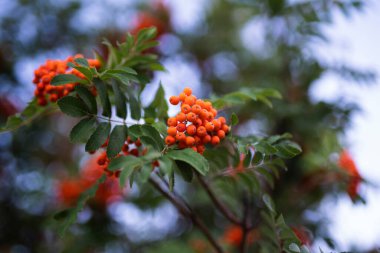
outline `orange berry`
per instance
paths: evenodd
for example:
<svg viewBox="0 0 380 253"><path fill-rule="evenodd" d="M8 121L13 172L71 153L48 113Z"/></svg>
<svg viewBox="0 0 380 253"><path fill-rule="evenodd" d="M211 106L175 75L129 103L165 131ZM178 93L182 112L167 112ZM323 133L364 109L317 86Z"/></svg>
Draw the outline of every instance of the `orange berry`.
<svg viewBox="0 0 380 253"><path fill-rule="evenodd" d="M180 102L180 98L177 96L171 96L169 99L169 100L172 105L176 105Z"/></svg>
<svg viewBox="0 0 380 253"><path fill-rule="evenodd" d="M226 135L230 130L230 127L228 125L224 124L223 124L221 129L225 132Z"/></svg>
<svg viewBox="0 0 380 253"><path fill-rule="evenodd" d="M197 105L201 106L202 109L204 109L204 105L205 107L204 102L204 101L200 99L197 99L196 102Z"/></svg>
<svg viewBox="0 0 380 253"><path fill-rule="evenodd" d="M138 147L142 146L142 144L140 138L137 138L137 139L134 143L136 147Z"/></svg>
<svg viewBox="0 0 380 253"><path fill-rule="evenodd" d="M197 119L193 124L197 126L199 126L203 124L202 120L198 118Z"/></svg>
<svg viewBox="0 0 380 253"><path fill-rule="evenodd" d="M220 138L217 136L213 136L211 140L211 144L214 145L218 145L220 142Z"/></svg>
<svg viewBox="0 0 380 253"><path fill-rule="evenodd" d="M168 145L173 145L175 142L176 141L174 137L172 136L167 136L165 139L165 143Z"/></svg>
<svg viewBox="0 0 380 253"><path fill-rule="evenodd" d="M180 101L182 101L183 102L187 96L186 95L185 93L180 93L179 96Z"/></svg>
<svg viewBox="0 0 380 253"><path fill-rule="evenodd" d="M222 124L226 124L226 120L225 117L219 117L218 119L221 123Z"/></svg>
<svg viewBox="0 0 380 253"><path fill-rule="evenodd" d="M217 114L217 110L213 108L209 111L213 114L213 115L215 118Z"/></svg>
<svg viewBox="0 0 380 253"><path fill-rule="evenodd" d="M187 136L186 139L186 145L189 146L193 146L195 143L195 139L192 137L191 136Z"/></svg>
<svg viewBox="0 0 380 253"><path fill-rule="evenodd" d="M203 153L205 150L205 146L203 145L198 145L197 148L197 152L201 154L203 154Z"/></svg>
<svg viewBox="0 0 380 253"><path fill-rule="evenodd" d="M182 122L184 122L186 119L186 114L183 113L183 112L179 112L181 113L178 113L176 117L177 121Z"/></svg>
<svg viewBox="0 0 380 253"><path fill-rule="evenodd" d="M208 121L212 121L214 118L213 114L210 112L208 112L206 119Z"/></svg>
<svg viewBox="0 0 380 253"><path fill-rule="evenodd" d="M196 152L197 152L197 148L194 146L190 148L192 149Z"/></svg>
<svg viewBox="0 0 380 253"><path fill-rule="evenodd" d="M138 157L139 156L139 152L138 149L132 149L130 152L131 155Z"/></svg>
<svg viewBox="0 0 380 253"><path fill-rule="evenodd" d="M212 132L214 129L214 124L213 126L212 122L207 122L205 125L206 129L208 132Z"/></svg>
<svg viewBox="0 0 380 253"><path fill-rule="evenodd" d="M214 131L218 131L221 127L221 124L219 120L215 119L213 120L212 121L212 122L214 126Z"/></svg>
<svg viewBox="0 0 380 253"><path fill-rule="evenodd" d="M185 87L183 91L187 96L190 96L192 93L192 89L188 87Z"/></svg>
<svg viewBox="0 0 380 253"><path fill-rule="evenodd" d="M124 144L122 148L122 150L127 156L129 149L129 148L128 144Z"/></svg>
<svg viewBox="0 0 380 253"><path fill-rule="evenodd" d="M180 142L185 142L186 140L186 135L182 132L178 132L176 135L176 140Z"/></svg>
<svg viewBox="0 0 380 253"><path fill-rule="evenodd" d="M195 144L197 145L201 143L201 138L198 136L194 136Z"/></svg>
<svg viewBox="0 0 380 253"><path fill-rule="evenodd" d="M185 103L191 106L195 104L196 100L195 96L189 96L185 98L184 103Z"/></svg>
<svg viewBox="0 0 380 253"><path fill-rule="evenodd" d="M176 127L177 125L177 121L176 117L170 117L169 119L168 117L167 124L169 126Z"/></svg>
<svg viewBox="0 0 380 253"><path fill-rule="evenodd" d="M187 113L191 112L191 106L188 104L183 104L181 107L181 111L186 114L189 114Z"/></svg>
<svg viewBox="0 0 380 253"><path fill-rule="evenodd" d="M197 129L197 135L200 137L205 137L203 136L207 135L207 131L205 127L203 126L199 126Z"/></svg>
<svg viewBox="0 0 380 253"><path fill-rule="evenodd" d="M51 94L50 97L50 101L52 102L56 102L58 99L58 95L56 94Z"/></svg>
<svg viewBox="0 0 380 253"><path fill-rule="evenodd" d="M200 105L196 104L192 106L192 112L196 114L199 114L200 113L202 109Z"/></svg>
<svg viewBox="0 0 380 253"><path fill-rule="evenodd" d="M187 120L191 122L195 122L197 119L197 117L195 113L191 112L187 114Z"/></svg>
<svg viewBox="0 0 380 253"><path fill-rule="evenodd" d="M209 112L212 108L212 106L211 102L208 102L208 101L204 103L205 110L206 108Z"/></svg>
<svg viewBox="0 0 380 253"><path fill-rule="evenodd" d="M181 123L176 126L178 127L176 127L179 132L184 132L186 129L186 124L182 123Z"/></svg>
<svg viewBox="0 0 380 253"><path fill-rule="evenodd" d="M188 126L186 130L186 131L188 135L195 135L197 131L197 129L195 125L192 124Z"/></svg>
<svg viewBox="0 0 380 253"><path fill-rule="evenodd" d="M206 120L207 119L209 114L207 110L206 109L202 109L201 114L200 112L200 117L202 120Z"/></svg>
<svg viewBox="0 0 380 253"><path fill-rule="evenodd" d="M217 131L217 135L220 139L224 139L225 137L225 132L223 130L219 130Z"/></svg>
<svg viewBox="0 0 380 253"><path fill-rule="evenodd" d="M209 143L211 140L211 136L209 135L205 135L202 139L202 143L205 144Z"/></svg>
<svg viewBox="0 0 380 253"><path fill-rule="evenodd" d="M177 128L173 126L174 127L169 127L167 130L168 135L172 136L176 136L177 132Z"/></svg>
<svg viewBox="0 0 380 253"><path fill-rule="evenodd" d="M42 83L38 83L37 85L37 89L41 91L43 91L45 89L45 85Z"/></svg>
<svg viewBox="0 0 380 253"><path fill-rule="evenodd" d="M37 104L41 106L45 106L47 103L46 99L43 97L39 97L37 100Z"/></svg>
<svg viewBox="0 0 380 253"><path fill-rule="evenodd" d="M178 148L181 149L187 148L186 142L186 138L185 141L182 141L178 143Z"/></svg>

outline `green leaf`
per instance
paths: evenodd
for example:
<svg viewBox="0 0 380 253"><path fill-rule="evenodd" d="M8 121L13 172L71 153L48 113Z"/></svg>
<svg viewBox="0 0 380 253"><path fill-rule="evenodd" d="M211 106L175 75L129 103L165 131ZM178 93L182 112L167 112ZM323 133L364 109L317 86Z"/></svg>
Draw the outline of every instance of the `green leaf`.
<svg viewBox="0 0 380 253"><path fill-rule="evenodd" d="M134 69L127 67L122 66L120 67L119 67L115 69L110 69L103 72L102 72L100 76L106 76L108 74L116 74L114 73L121 74L126 74L137 75L137 73Z"/></svg>
<svg viewBox="0 0 380 253"><path fill-rule="evenodd" d="M273 213L276 213L273 201L269 195L268 194L264 194L262 198L264 203L269 210Z"/></svg>
<svg viewBox="0 0 380 253"><path fill-rule="evenodd" d="M121 150L125 142L125 140L127 136L128 131L126 126L122 125L119 125L115 126L110 135L108 144L107 149L107 155L110 159L111 158L117 155Z"/></svg>
<svg viewBox="0 0 380 253"><path fill-rule="evenodd" d="M89 109L92 114L97 114L97 105L96 100L91 92L85 87L81 85L77 85L75 88L75 90L79 96L83 101Z"/></svg>
<svg viewBox="0 0 380 253"><path fill-rule="evenodd" d="M109 71L100 77L104 80L106 80L112 78L116 79L122 83L126 86L130 88L130 82L132 81L138 83L140 82L138 78L135 76L131 74L125 73L127 72L117 71Z"/></svg>
<svg viewBox="0 0 380 253"><path fill-rule="evenodd" d="M152 26L153 27L145 28L142 29L138 32L137 37L137 45L140 45L141 43L142 42L150 40L155 38L157 34L157 30L156 28Z"/></svg>
<svg viewBox="0 0 380 253"><path fill-rule="evenodd" d="M201 155L193 150L189 148L185 148L187 149L179 150L171 150L165 155L168 157L174 160L184 162L190 165L197 171L202 175L206 175L206 174L209 170L209 165L207 160Z"/></svg>
<svg viewBox="0 0 380 253"><path fill-rule="evenodd" d="M41 115L43 113L50 109L49 107L42 107L38 105L37 106L36 99L33 99L22 112L8 117L5 126L1 127L0 129L0 133L6 131L11 131L15 130L20 127L29 123L34 119Z"/></svg>
<svg viewBox="0 0 380 253"><path fill-rule="evenodd" d="M254 145L255 149L258 151L263 153L264 154L274 154L278 151L275 147L271 145L267 142L264 140L263 140Z"/></svg>
<svg viewBox="0 0 380 253"><path fill-rule="evenodd" d="M144 125L141 126L141 131L143 136L147 136L151 138L155 141L158 151L161 151L164 147L164 143L162 138L159 133L153 126L144 124Z"/></svg>
<svg viewBox="0 0 380 253"><path fill-rule="evenodd" d="M155 122L151 125L163 136L165 136L167 133L167 127L165 123L160 121L159 122Z"/></svg>
<svg viewBox="0 0 380 253"><path fill-rule="evenodd" d="M108 123L104 122L99 124L95 131L91 136L86 144L85 149L88 152L94 151L100 148L103 143L107 140L111 127L112 126Z"/></svg>
<svg viewBox="0 0 380 253"><path fill-rule="evenodd" d="M91 117L89 118L85 118L83 119L73 127L70 133L70 141L74 143L86 143L88 140L90 136L94 131L96 127L94 127L96 122L95 118Z"/></svg>
<svg viewBox="0 0 380 253"><path fill-rule="evenodd" d="M107 117L111 117L112 115L111 106L110 101L108 96L107 87L105 83L102 80L98 79L94 79L94 83L99 94L100 100L103 107L103 111L102 115L106 116Z"/></svg>
<svg viewBox="0 0 380 253"><path fill-rule="evenodd" d="M88 63L87 59L83 58L76 58L75 57L74 62L78 64L80 66L89 68L87 67L89 67L89 63Z"/></svg>
<svg viewBox="0 0 380 253"><path fill-rule="evenodd" d="M59 233L61 237L65 234L66 230L76 221L78 213L83 209L87 200L95 196L100 184L104 183L106 179L106 175L104 175L96 181L94 185L93 185L87 190L81 194L77 203L76 207L72 208L68 211L67 217L60 228L60 229Z"/></svg>
<svg viewBox="0 0 380 253"><path fill-rule="evenodd" d="M167 156L163 156L159 159L160 169L164 174L169 175L174 171L174 161L168 157Z"/></svg>
<svg viewBox="0 0 380 253"><path fill-rule="evenodd" d="M141 125L137 124L130 126L129 129L129 134L132 140L136 140L138 138L142 135Z"/></svg>
<svg viewBox="0 0 380 253"><path fill-rule="evenodd" d="M132 92L128 92L129 104L130 105L131 115L132 119L139 120L140 120L141 116L141 109L139 101L137 99Z"/></svg>
<svg viewBox="0 0 380 253"><path fill-rule="evenodd" d="M177 160L175 161L176 167L180 172L183 178L186 182L191 182L193 178L193 167L187 163L179 160Z"/></svg>
<svg viewBox="0 0 380 253"><path fill-rule="evenodd" d="M58 100L58 105L61 111L66 114L73 117L80 117L88 115L90 113L89 109L81 99L71 96L66 96Z"/></svg>
<svg viewBox="0 0 380 253"><path fill-rule="evenodd" d="M109 163L108 170L113 171L120 169L124 170L125 168L141 166L142 165L142 161L140 158L130 155L128 156L120 156L114 159Z"/></svg>
<svg viewBox="0 0 380 253"><path fill-rule="evenodd" d="M90 81L92 80L93 76L95 73L92 72L91 69L90 69L86 67L77 66L73 64L68 63L69 66L79 71L80 72Z"/></svg>
<svg viewBox="0 0 380 253"><path fill-rule="evenodd" d="M150 146L156 150L156 151L160 151L160 149L156 141L152 138L148 136L139 136L140 140L144 146Z"/></svg>
<svg viewBox="0 0 380 253"><path fill-rule="evenodd" d="M234 126L238 124L239 122L239 120L236 114L234 113L232 113L231 118L231 125Z"/></svg>
<svg viewBox="0 0 380 253"><path fill-rule="evenodd" d="M62 85L70 83L87 83L87 81L76 76L77 75L69 74L61 74L53 77L50 84L55 86Z"/></svg>
<svg viewBox="0 0 380 253"><path fill-rule="evenodd" d="M292 158L301 153L302 151L301 147L297 144L293 142L289 141L283 141L275 146L278 151L278 152L275 153L280 157L290 159L288 158Z"/></svg>
<svg viewBox="0 0 380 253"><path fill-rule="evenodd" d="M125 119L127 116L127 112L126 99L124 95L115 81L112 81L112 86L114 93L116 109L116 113L118 117Z"/></svg>
<svg viewBox="0 0 380 253"><path fill-rule="evenodd" d="M156 119L154 118L160 119L162 120L167 118L168 116L167 112L169 107L165 98L165 93L161 83L160 83L159 87L157 91L154 99L150 105L145 109L145 113L144 118L149 118Z"/></svg>

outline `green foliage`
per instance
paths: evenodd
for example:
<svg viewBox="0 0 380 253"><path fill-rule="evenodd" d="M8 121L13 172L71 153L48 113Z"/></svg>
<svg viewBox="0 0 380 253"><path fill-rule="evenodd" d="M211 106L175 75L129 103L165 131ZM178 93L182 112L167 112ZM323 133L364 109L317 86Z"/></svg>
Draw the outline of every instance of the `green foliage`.
<svg viewBox="0 0 380 253"><path fill-rule="evenodd" d="M111 104L108 95L107 87L105 83L99 79L94 79L94 84L99 94L100 101L103 108L102 116L103 115L107 117L111 117L112 112L111 109Z"/></svg>
<svg viewBox="0 0 380 253"><path fill-rule="evenodd" d="M9 117L8 118L6 124L0 128L0 133L2 132L9 131L13 131L17 129L22 126L26 125L30 123L34 120L39 117L43 114L46 114L52 111L52 108L50 107L45 108L37 105L36 101L35 99L28 103L28 104L26 108L20 113L18 113Z"/></svg>
<svg viewBox="0 0 380 253"><path fill-rule="evenodd" d="M118 125L113 128L113 129L110 135L107 148L107 155L110 159L111 158L117 155L121 150L124 144L125 140L128 135L128 129L126 126L122 125Z"/></svg>
<svg viewBox="0 0 380 253"><path fill-rule="evenodd" d="M277 91L273 89L262 89L254 88L248 89L243 87L241 90L234 92L229 93L219 98L212 99L213 106L217 109L221 109L227 107L239 106L243 105L248 102L253 101L260 101L266 104L267 106L272 107L272 104L268 98L282 98L281 94Z"/></svg>
<svg viewBox="0 0 380 253"><path fill-rule="evenodd" d="M69 116L76 117L82 117L88 115L90 112L90 110L82 100L78 98L71 96L67 96L58 100L58 105L61 111Z"/></svg>
<svg viewBox="0 0 380 253"><path fill-rule="evenodd" d="M62 74L54 76L52 80L51 81L51 85L57 86L72 83L87 83L87 81L80 78L75 75L71 74Z"/></svg>
<svg viewBox="0 0 380 253"><path fill-rule="evenodd" d="M85 87L80 85L78 85L75 87L75 91L76 91L78 95L89 109L89 112L93 114L97 114L97 105L96 100L92 93Z"/></svg>
<svg viewBox="0 0 380 253"><path fill-rule="evenodd" d="M105 143L109 135L111 129L111 125L109 123L103 122L98 125L96 129L92 134L86 144L85 149L88 153L89 152L95 151L101 147L101 145Z"/></svg>
<svg viewBox="0 0 380 253"><path fill-rule="evenodd" d="M74 126L71 131L69 137L70 137L70 141L74 143L86 143L92 134L95 130L95 126L96 122L95 118L91 117L88 117L83 119Z"/></svg>
<svg viewBox="0 0 380 253"><path fill-rule="evenodd" d="M159 87L157 91L154 99L150 105L146 108L144 109L145 113L144 118L147 123L153 123L154 119L163 120L167 118L168 116L167 112L168 110L168 104L165 98L165 93L161 83L160 83Z"/></svg>
<svg viewBox="0 0 380 253"><path fill-rule="evenodd" d="M198 172L202 175L206 175L209 170L209 166L208 162L203 156L191 149L187 148L188 149L178 150L169 150L167 154L165 156L177 161L181 161L189 165Z"/></svg>

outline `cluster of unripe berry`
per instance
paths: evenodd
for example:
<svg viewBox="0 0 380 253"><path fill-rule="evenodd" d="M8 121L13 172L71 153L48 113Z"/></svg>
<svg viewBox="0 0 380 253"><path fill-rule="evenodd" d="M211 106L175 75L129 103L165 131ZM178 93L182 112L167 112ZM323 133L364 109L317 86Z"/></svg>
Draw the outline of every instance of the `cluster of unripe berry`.
<svg viewBox="0 0 380 253"><path fill-rule="evenodd" d="M205 145L209 143L216 146L223 139L230 129L226 123L226 119L223 117L216 118L217 110L213 108L210 102L197 99L196 96L192 95L192 90L189 88L185 88L179 96L172 96L169 100L172 105L176 105L180 104L182 110L174 117L170 117L167 121L168 128L167 131L168 135L165 139L165 143L168 145L173 145L177 143L179 149L191 148L202 155L205 150Z"/></svg>
<svg viewBox="0 0 380 253"><path fill-rule="evenodd" d="M55 86L51 85L51 81L56 75L63 74L73 74L83 79L86 77L76 69L70 69L67 64L70 62L75 64L74 59L79 58L83 58L83 55L77 54L77 55L68 57L66 60L47 60L45 64L40 66L39 68L34 71L34 77L33 82L36 86L34 93L37 99L37 104L41 106L45 106L48 102L48 100L55 102L62 97L67 95L74 90L76 83L71 83L63 85ZM100 68L101 64L99 60L95 59L87 59L90 67Z"/></svg>

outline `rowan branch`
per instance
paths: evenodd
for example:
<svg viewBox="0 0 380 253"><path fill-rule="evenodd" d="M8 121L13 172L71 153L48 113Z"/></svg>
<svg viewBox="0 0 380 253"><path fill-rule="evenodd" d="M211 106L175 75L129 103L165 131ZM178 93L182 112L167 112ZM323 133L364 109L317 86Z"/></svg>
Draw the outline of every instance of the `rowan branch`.
<svg viewBox="0 0 380 253"><path fill-rule="evenodd" d="M208 229L195 213L191 210L187 204L183 199L179 200L178 199L173 193L162 188L160 183L153 177L152 176L149 178L149 182L166 198L171 202L182 215L190 219L194 225L195 226L203 233L210 243L218 253L223 253L223 249L221 247L212 235Z"/></svg>
<svg viewBox="0 0 380 253"><path fill-rule="evenodd" d="M202 176L197 173L196 173L198 180L214 204L223 215L231 222L237 225L241 226L243 225L235 215L218 199L208 184L202 177Z"/></svg>

